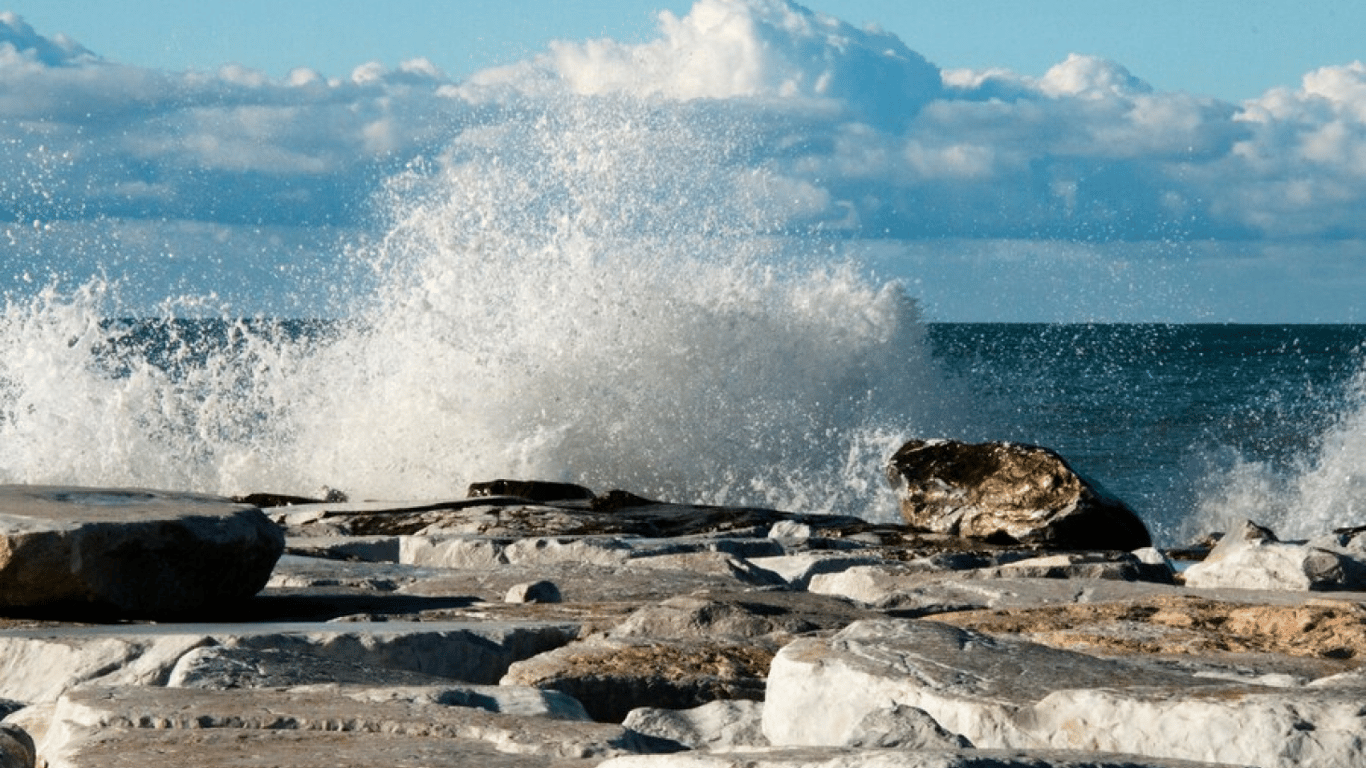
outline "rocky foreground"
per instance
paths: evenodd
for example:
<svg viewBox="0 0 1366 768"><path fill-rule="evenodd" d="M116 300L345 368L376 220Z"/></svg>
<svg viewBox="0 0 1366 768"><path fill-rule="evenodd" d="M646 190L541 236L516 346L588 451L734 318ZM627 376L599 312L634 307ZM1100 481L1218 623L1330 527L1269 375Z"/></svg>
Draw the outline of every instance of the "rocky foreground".
<svg viewBox="0 0 1366 768"><path fill-rule="evenodd" d="M233 501L153 491L16 487L0 489L0 735L0 766L481 766L948 768L1168 768L1221 765L1328 768L1366 765L1366 593L1359 592L1366 554L1350 530L1312 542L1282 542L1256 525L1232 532L1182 573L1158 550L1063 550L1022 542L1028 535L969 537L831 516L656 503L620 492L597 496L568 487L507 484L474 489L484 496L419 504L326 502L263 496Z"/></svg>

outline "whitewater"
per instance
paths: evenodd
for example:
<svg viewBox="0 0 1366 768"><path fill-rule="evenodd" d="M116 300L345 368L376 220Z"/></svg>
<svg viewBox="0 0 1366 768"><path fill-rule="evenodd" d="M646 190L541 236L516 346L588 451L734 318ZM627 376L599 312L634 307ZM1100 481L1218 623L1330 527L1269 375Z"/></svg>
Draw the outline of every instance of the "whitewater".
<svg viewBox="0 0 1366 768"><path fill-rule="evenodd" d="M682 502L755 505L894 521L897 503L882 478L884 461L911 436L1019 440L1053 446L1132 502L1163 544L1250 517L1293 537L1366 522L1366 386L1360 338L1334 341L1322 365L1308 365L1314 350L1279 340L1266 347L1209 346L1222 330L1167 343L1161 329L948 328L923 318L912 275L866 263L830 192L781 172L776 159L804 140L829 109L817 89L858 86L837 63L824 83L777 64L719 79L715 72L632 70L633 88L616 87L625 70L607 67L599 49L565 47L552 54L583 82L516 68L483 74L449 97L473 103L442 138L387 175L362 201L367 225L331 246L304 285L310 316L267 311L244 316L211 285L171 292L151 311L130 297L146 290L119 273L107 240L72 243L72 260L100 264L89 274L24 274L32 288L8 293L0 319L0 482L153 487L224 494L345 492L353 499L434 499L462 495L467 483L501 477L564 481ZM908 59L899 77L939 78L927 63ZM861 116L871 123L895 118L869 107ZM688 89L725 80L728 91Z"/></svg>

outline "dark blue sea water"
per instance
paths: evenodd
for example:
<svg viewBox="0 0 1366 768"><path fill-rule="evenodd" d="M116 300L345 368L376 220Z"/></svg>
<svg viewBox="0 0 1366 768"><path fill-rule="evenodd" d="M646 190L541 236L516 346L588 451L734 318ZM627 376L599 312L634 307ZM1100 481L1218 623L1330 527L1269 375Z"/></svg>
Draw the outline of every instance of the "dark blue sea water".
<svg viewBox="0 0 1366 768"><path fill-rule="evenodd" d="M1323 488L1320 495L1352 494L1352 474L1366 472L1366 462L1351 420L1360 409L1360 374L1366 348L1366 325L1127 325L931 324L928 333L933 356L977 397L980 422L972 429L983 436L1043 444L1058 450L1079 469L1131 504L1164 539L1171 540L1220 523L1223 515L1253 515L1297 533L1314 526L1366 523L1366 499L1349 510L1339 498L1337 511L1286 507L1315 500L1291 497L1298 483L1328 462L1341 461L1348 467L1339 489ZM1220 498L1242 490L1243 498Z"/></svg>

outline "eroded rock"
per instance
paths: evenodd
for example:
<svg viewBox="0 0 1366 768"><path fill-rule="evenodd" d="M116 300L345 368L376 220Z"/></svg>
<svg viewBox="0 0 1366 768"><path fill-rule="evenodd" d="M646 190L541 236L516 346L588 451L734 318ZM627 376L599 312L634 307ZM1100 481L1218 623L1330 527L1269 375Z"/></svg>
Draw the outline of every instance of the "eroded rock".
<svg viewBox="0 0 1366 768"><path fill-rule="evenodd" d="M565 760L601 759L618 755L678 748L613 725L501 713L410 698L356 700L330 689L258 690L247 696L234 692L165 688L90 688L69 692L58 701L52 727L38 750L56 766L137 765L159 764L157 756L171 751L193 756L193 764L337 765L340 758L348 765L472 765L553 765ZM446 756L450 762L368 762L379 757L404 757L403 751L395 751L396 742L418 754ZM371 741L329 738L339 734L363 735ZM301 737L282 740L267 734L283 732ZM326 762L308 751L326 749ZM516 762L500 760L499 755L516 756ZM483 757L487 762L470 763L471 756ZM255 753L255 763L238 762ZM355 752L336 751L350 745ZM329 734L316 739L304 734ZM227 741L212 738L218 731Z"/></svg>
<svg viewBox="0 0 1366 768"><path fill-rule="evenodd" d="M738 747L748 748L769 746L762 732L762 702L747 700L719 700L689 709L638 708L631 711L622 723L623 727L636 732L675 742L694 750L729 750Z"/></svg>
<svg viewBox="0 0 1366 768"><path fill-rule="evenodd" d="M898 450L888 463L887 478L900 491L902 518L914 529L992 540L1002 540L1055 549L1087 550L1091 549L1134 550L1152 544L1144 523L1124 503L1075 472L1059 454L1038 446L999 442L972 444L946 440L911 440Z"/></svg>
<svg viewBox="0 0 1366 768"><path fill-rule="evenodd" d="M922 710L947 730L983 749L1072 749L1279 768L1350 766L1366 759L1366 745L1360 737L1366 718L1355 692L1333 689L1309 691L1230 683L1173 671L1158 670L919 620L857 622L829 639L802 639L787 646L773 659L764 714L764 732L775 745L837 745L846 743L865 716L892 703Z"/></svg>
<svg viewBox="0 0 1366 768"><path fill-rule="evenodd" d="M744 643L732 641L691 642L653 638L593 638L550 651L512 665L500 684L532 686L565 692L581 702L595 721L620 723L632 709L647 707L684 710L717 700L741 699L762 700L768 667L776 647L754 642Z"/></svg>

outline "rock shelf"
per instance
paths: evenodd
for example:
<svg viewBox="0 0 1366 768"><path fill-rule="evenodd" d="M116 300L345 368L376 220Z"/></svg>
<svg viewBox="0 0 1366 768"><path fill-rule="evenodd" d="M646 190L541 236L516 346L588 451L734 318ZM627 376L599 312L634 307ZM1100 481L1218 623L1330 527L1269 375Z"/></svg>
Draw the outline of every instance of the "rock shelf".
<svg viewBox="0 0 1366 768"><path fill-rule="evenodd" d="M1342 767L1366 765L1365 593L1353 591L1362 552L1348 533L1309 542L1282 542L1255 526L1227 538L1193 586L1157 551L1065 551L774 510L660 504L620 494L553 501L494 496L417 503L307 502L261 508L214 499L232 514L260 515L284 542L267 575L244 594L207 580L208 601L147 613L158 600L132 597L122 613L95 588L39 606L5 583L6 611L0 619L0 767L83 768L97 766L607 766L611 768L1041 768ZM115 489L9 489L7 498L60 498L79 504L128 498ZM154 497L163 521L178 495L138 491ZM29 533L12 508L0 509L12 530ZM1310 571L1303 581L1285 576L1288 561ZM202 514L206 497L184 496ZM16 548L0 543L0 560Z"/></svg>

